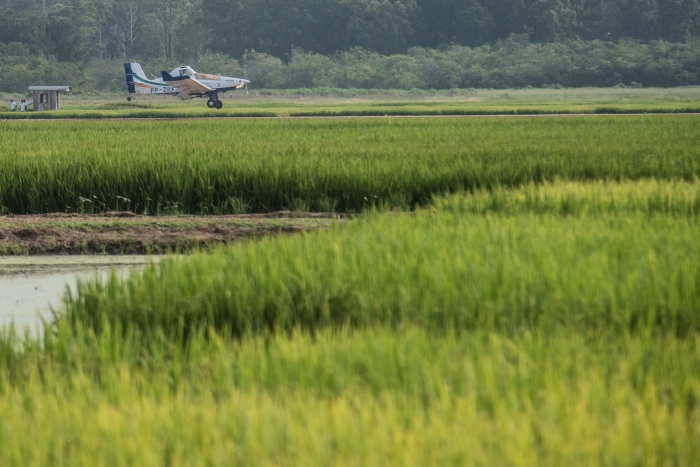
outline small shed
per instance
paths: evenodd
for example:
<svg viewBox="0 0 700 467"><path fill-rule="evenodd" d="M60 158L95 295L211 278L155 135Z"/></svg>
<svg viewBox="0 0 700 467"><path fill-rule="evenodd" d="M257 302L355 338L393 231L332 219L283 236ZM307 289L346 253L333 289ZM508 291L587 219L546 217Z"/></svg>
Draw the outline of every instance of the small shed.
<svg viewBox="0 0 700 467"><path fill-rule="evenodd" d="M60 110L59 92L70 92L71 88L68 86L31 86L27 89L33 93L33 111L41 111Z"/></svg>

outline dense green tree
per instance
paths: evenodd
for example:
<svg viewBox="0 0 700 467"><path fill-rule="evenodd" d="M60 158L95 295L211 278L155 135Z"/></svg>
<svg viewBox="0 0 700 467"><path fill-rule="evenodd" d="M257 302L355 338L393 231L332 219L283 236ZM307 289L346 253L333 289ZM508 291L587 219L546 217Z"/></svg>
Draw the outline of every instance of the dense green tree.
<svg viewBox="0 0 700 467"><path fill-rule="evenodd" d="M477 46L489 42L492 37L492 32L494 25L494 19L487 5L479 0L417 0L417 6L412 19L417 30L414 42L425 47L436 47L441 45L454 43L472 46Z"/></svg>
<svg viewBox="0 0 700 467"><path fill-rule="evenodd" d="M178 33L181 27L187 24L192 7L190 0L157 0L157 9L163 28L165 51L166 58L173 58L175 55L175 49L179 38Z"/></svg>
<svg viewBox="0 0 700 467"><path fill-rule="evenodd" d="M0 57L13 71L29 65L28 56L45 59L44 63L72 63L84 70L85 82L99 79L112 88L123 81L111 64L131 60L150 61L155 69L186 63L237 70L263 87L332 86L428 88L537 86L546 85L611 85L637 83L660 85L697 83L700 27L700 0L0 0ZM8 67L0 72L12 77Z"/></svg>
<svg viewBox="0 0 700 467"><path fill-rule="evenodd" d="M18 11L11 9L4 9L0 15L0 42L6 43L18 42L24 44L35 54L44 53L49 51L50 45L46 33L47 22L45 21L34 12L28 11Z"/></svg>
<svg viewBox="0 0 700 467"><path fill-rule="evenodd" d="M252 49L282 57L289 57L294 46L309 51L327 54L357 46L362 46L386 53L406 50L412 33L410 18L417 6L413 0L226 0L203 0L201 6L210 18L211 34L210 46L212 50L240 57L247 50Z"/></svg>
<svg viewBox="0 0 700 467"><path fill-rule="evenodd" d="M656 21L657 33L657 38L679 42L685 41L700 34L700 0L666 0L663 5L659 10Z"/></svg>
<svg viewBox="0 0 700 467"><path fill-rule="evenodd" d="M165 56L165 41L164 26L159 16L153 13L147 13L141 17L136 27L136 37L134 43L134 51L137 56L148 58L157 58Z"/></svg>
<svg viewBox="0 0 700 467"><path fill-rule="evenodd" d="M614 39L624 37L635 38L643 40L651 40L656 38L657 24L657 20L659 12L658 4L656 0L618 0L617 4L616 19L616 27L612 34Z"/></svg>

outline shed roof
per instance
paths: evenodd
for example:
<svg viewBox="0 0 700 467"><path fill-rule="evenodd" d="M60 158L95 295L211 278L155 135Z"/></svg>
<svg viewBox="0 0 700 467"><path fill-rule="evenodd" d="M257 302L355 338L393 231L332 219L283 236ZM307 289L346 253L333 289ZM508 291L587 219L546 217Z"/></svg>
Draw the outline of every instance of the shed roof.
<svg viewBox="0 0 700 467"><path fill-rule="evenodd" d="M70 86L29 86L28 90L31 91L60 91L67 92L71 91L71 90Z"/></svg>

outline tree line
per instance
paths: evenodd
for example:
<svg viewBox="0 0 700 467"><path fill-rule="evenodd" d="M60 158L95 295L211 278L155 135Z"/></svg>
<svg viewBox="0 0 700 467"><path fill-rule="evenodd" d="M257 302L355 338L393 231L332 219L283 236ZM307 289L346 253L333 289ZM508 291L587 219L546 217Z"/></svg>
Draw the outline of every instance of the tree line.
<svg viewBox="0 0 700 467"><path fill-rule="evenodd" d="M318 54L295 48L285 60L265 53L250 51L238 59L219 53L207 52L200 57L197 69L201 71L248 78L253 89L296 89L300 88L425 89L483 88L498 89L532 87L607 87L611 86L666 87L700 84L700 38L683 43L656 41L646 43L636 40L622 39L617 42L573 40L559 43L530 43L526 36L513 35L507 39L478 47L452 46L442 50L414 47L402 54L383 55L363 48L356 48L331 55ZM124 91L124 73L121 59L94 60L87 65L59 61L53 56L35 56L22 44L12 43L8 45L0 44L0 92L23 92L28 84L72 84L77 91ZM177 59L149 58L141 61L144 69L151 77L159 76L160 70L170 70L179 64Z"/></svg>
<svg viewBox="0 0 700 467"><path fill-rule="evenodd" d="M138 60L159 69L187 62L206 71L238 74L253 80L257 87L283 88L300 87L448 88L452 87L597 86L638 83L661 86L700 84L698 57L700 18L700 0L0 0L0 90L18 89L30 76L35 82L80 77L79 87L112 89L122 84L120 62Z"/></svg>
<svg viewBox="0 0 700 467"><path fill-rule="evenodd" d="M240 60L247 51L254 50L286 60L294 47L310 52L329 55L359 47L386 55L402 53L413 47L434 48L456 45L476 47L506 39L512 34L526 34L533 43L560 42L573 39L615 41L625 37L645 42L660 40L680 43L700 34L700 0L0 0L0 43L21 42L35 54L54 55L60 61L76 62L97 58L179 58L196 62L205 51L219 52Z"/></svg>

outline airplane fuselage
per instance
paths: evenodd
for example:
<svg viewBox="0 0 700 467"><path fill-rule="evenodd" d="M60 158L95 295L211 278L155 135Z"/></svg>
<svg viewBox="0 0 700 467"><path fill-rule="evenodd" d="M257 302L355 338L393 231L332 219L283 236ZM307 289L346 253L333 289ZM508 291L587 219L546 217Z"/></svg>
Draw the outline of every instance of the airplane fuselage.
<svg viewBox="0 0 700 467"><path fill-rule="evenodd" d="M213 89L218 92L222 92L231 91L242 88L246 84L246 80L237 78L214 75L207 75L199 73L193 74L197 80L206 86ZM142 78L134 75L134 85L136 93L151 94L168 94L179 95L178 91L167 83L161 78L151 80ZM211 77L206 79L201 76ZM200 95L207 95L205 92Z"/></svg>
<svg viewBox="0 0 700 467"><path fill-rule="evenodd" d="M201 97L207 96L209 100L207 104L211 108L215 107L219 109L223 105L218 98L219 93L240 89L249 83L247 79L195 72L190 66L183 66L175 69L170 73L163 71L161 78L148 79L138 63L125 63L126 83L130 94L174 95L182 98Z"/></svg>

